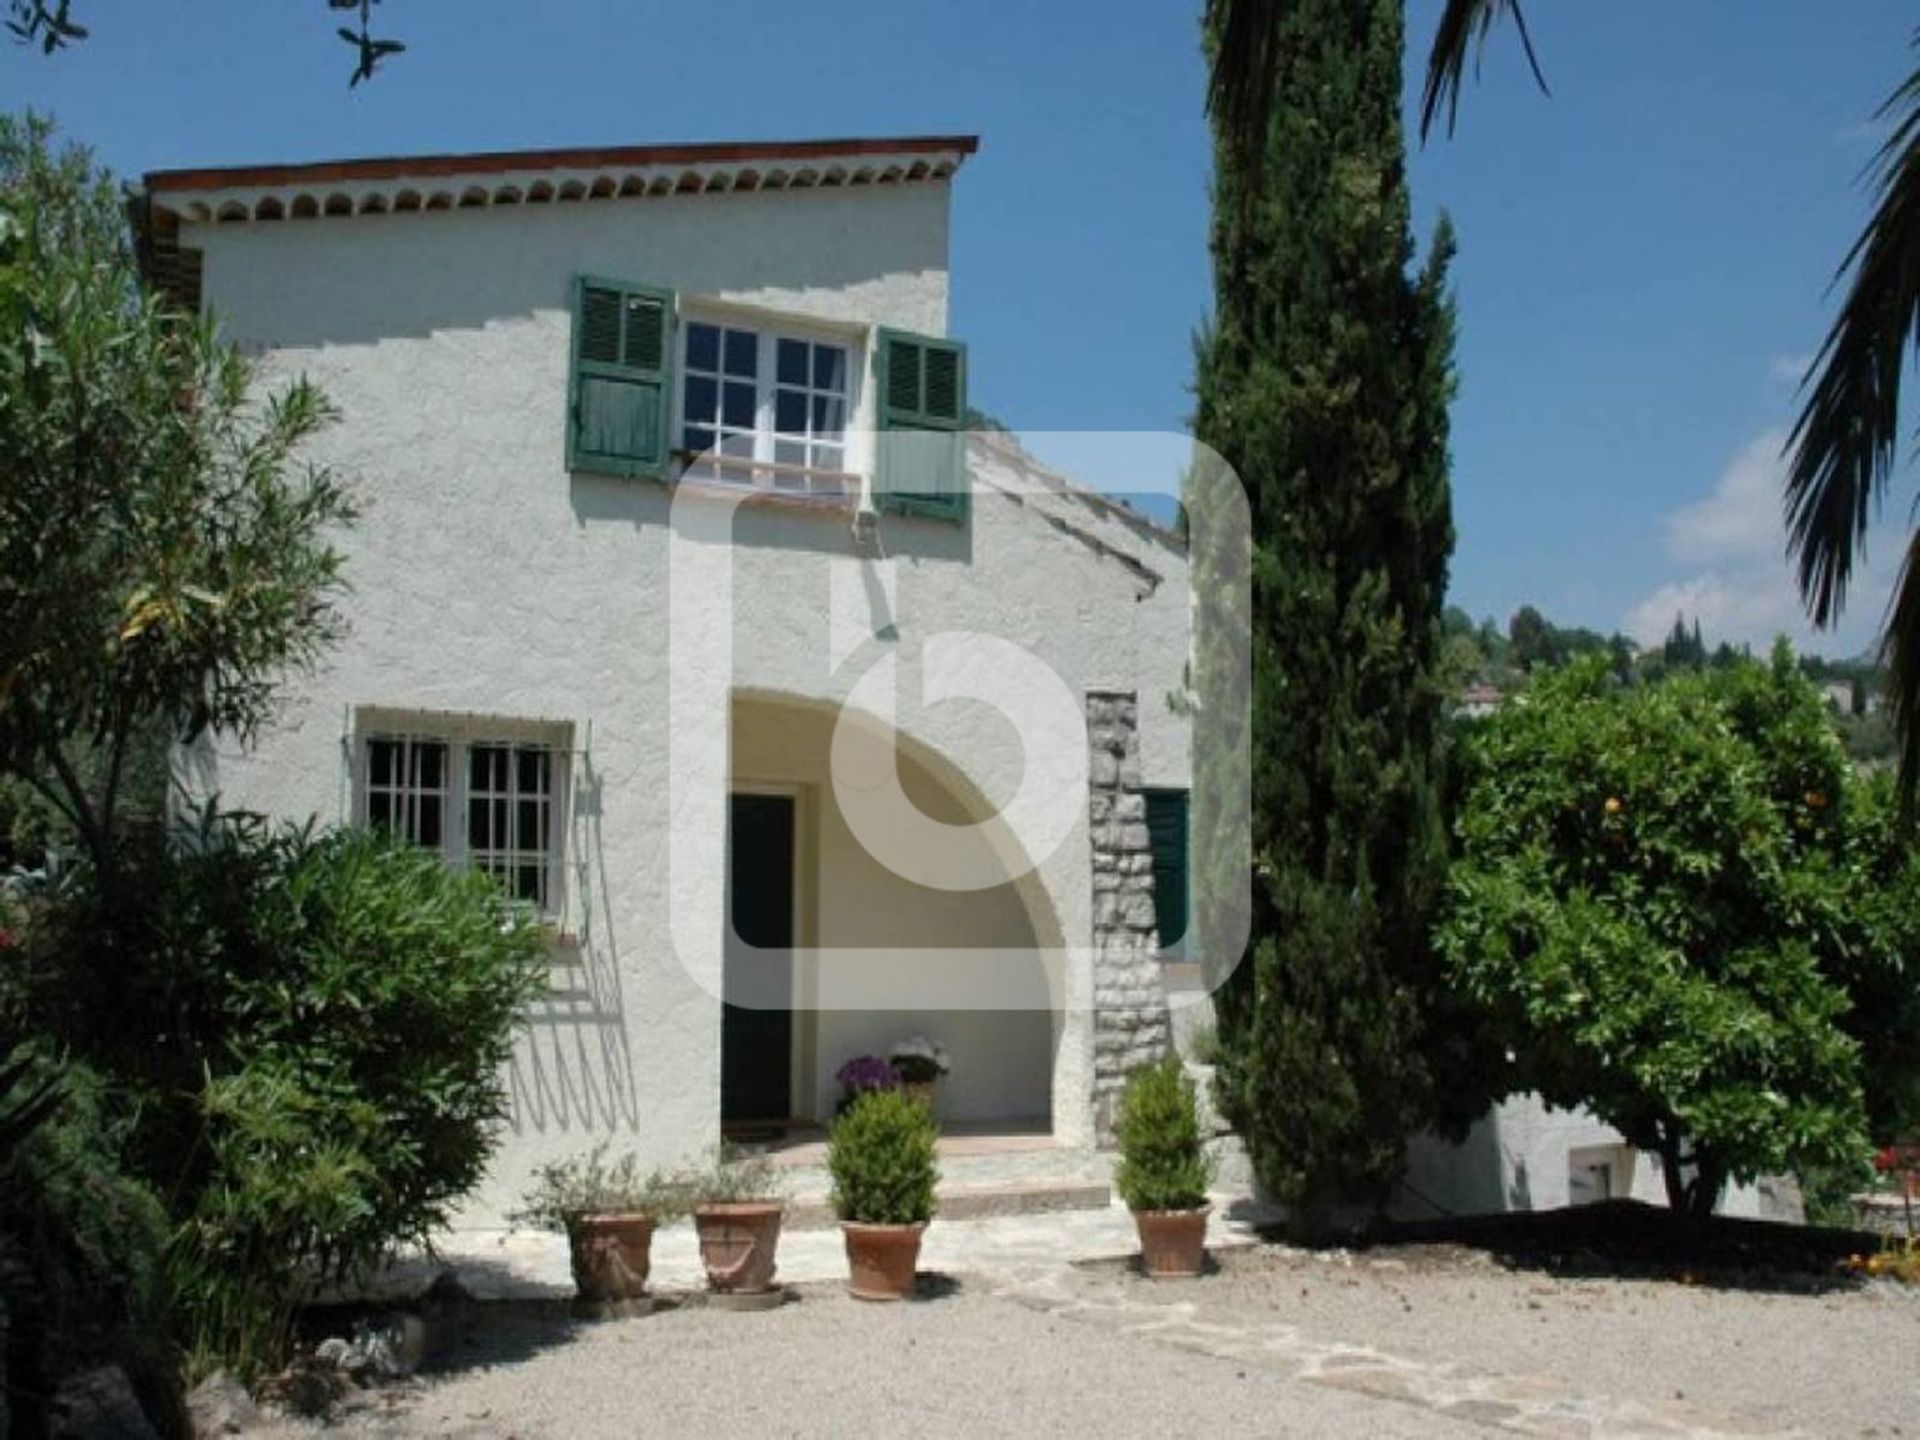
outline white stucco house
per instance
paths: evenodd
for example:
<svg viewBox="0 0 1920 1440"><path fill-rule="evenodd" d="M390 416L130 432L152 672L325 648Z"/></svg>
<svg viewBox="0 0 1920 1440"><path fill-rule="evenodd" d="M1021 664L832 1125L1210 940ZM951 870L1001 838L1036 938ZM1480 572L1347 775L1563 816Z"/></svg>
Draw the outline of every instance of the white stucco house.
<svg viewBox="0 0 1920 1440"><path fill-rule="evenodd" d="M461 865L485 866L554 921L554 981L511 1065L511 1125L484 1204L510 1200L532 1166L609 1137L663 1163L712 1146L724 1133L801 1126L831 1117L841 1063L919 1032L938 1038L953 1060L938 1103L949 1125L1037 1133L1082 1149L1121 1070L1166 1042L1155 974L1154 833L1169 894L1188 773L1186 723L1165 698L1182 685L1188 606L1183 545L1144 515L1066 483L1004 440L965 436L967 347L948 332L948 218L955 176L977 145L967 136L783 144L679 145L150 173L135 209L149 275L210 312L271 377L306 372L343 413L316 453L356 486L365 514L347 536L350 634L253 749L189 756L197 786L269 815L389 825Z"/></svg>
<svg viewBox="0 0 1920 1440"><path fill-rule="evenodd" d="M1004 436L968 433L966 344L949 332L949 205L973 137L941 136L432 156L153 172L133 205L148 276L212 315L272 378L307 373L342 412L315 453L354 485L365 513L346 536L349 634L253 747L183 756L191 784L230 805L288 818L386 825L462 866L484 867L553 922L552 989L530 1014L508 1076L512 1115L480 1212L510 1205L533 1167L606 1140L669 1164L733 1136L802 1133L832 1116L841 1064L916 1033L937 1037L953 1060L937 1101L943 1123L1091 1156L1125 1070L1167 1046L1185 935L1189 722L1183 706L1190 609L1184 544L1146 515L1053 474ZM1606 1137L1528 1130L1525 1162L1560 1176L1523 1197L1500 1147L1417 1157L1417 1179L1479 1209L1581 1198L1569 1157Z"/></svg>

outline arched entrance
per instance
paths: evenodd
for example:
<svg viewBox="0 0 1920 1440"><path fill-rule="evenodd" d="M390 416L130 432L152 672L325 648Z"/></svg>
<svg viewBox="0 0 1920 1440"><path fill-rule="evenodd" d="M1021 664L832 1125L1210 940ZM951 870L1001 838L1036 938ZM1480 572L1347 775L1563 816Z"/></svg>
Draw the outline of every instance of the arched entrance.
<svg viewBox="0 0 1920 1440"><path fill-rule="evenodd" d="M942 1043L953 1061L936 1106L946 1127L1050 1131L1056 1058L1061 1036L1062 945L1054 903L987 801L953 761L899 736L897 767L902 790L927 817L951 826L978 825L962 843L980 846L1010 876L1004 884L962 891L920 884L897 873L855 837L834 794L829 759L839 710L825 703L761 692L738 692L731 704L728 911L731 917L723 972L728 1003L722 1017L723 1126L736 1135L771 1127L783 1119L820 1122L831 1117L837 1093L834 1072L856 1055L885 1054L895 1042L922 1033Z"/></svg>

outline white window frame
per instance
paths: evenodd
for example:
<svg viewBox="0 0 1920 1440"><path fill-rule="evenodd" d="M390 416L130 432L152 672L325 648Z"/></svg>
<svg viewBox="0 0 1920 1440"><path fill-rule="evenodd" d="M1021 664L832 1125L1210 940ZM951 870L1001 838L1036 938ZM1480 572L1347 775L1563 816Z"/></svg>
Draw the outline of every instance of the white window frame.
<svg viewBox="0 0 1920 1440"><path fill-rule="evenodd" d="M470 847L468 806L472 803L471 750L478 746L544 750L548 754L548 843L544 856L546 900L536 910L543 919L556 920L565 912L566 840L570 817L571 727L563 723L368 709L357 717L352 738L350 773L353 824L364 827L370 823L371 745L375 740L443 744L447 753L442 789L441 841L436 850L451 868L465 870L478 863ZM525 847L489 848L488 856L519 855ZM517 763L510 766L509 784L517 786ZM514 804L509 801L509 827L517 823Z"/></svg>
<svg viewBox="0 0 1920 1440"><path fill-rule="evenodd" d="M684 305L676 327L674 383L669 417L674 478L793 499L850 503L860 500L869 462L863 424L867 371L871 353L871 336L867 327L841 328L740 307ZM686 388L689 372L687 353L691 329L695 324L753 333L757 339L753 457L699 462L688 456L684 445ZM776 423L778 342L784 340L838 347L846 353L842 470L831 471L809 466L790 468L775 463Z"/></svg>

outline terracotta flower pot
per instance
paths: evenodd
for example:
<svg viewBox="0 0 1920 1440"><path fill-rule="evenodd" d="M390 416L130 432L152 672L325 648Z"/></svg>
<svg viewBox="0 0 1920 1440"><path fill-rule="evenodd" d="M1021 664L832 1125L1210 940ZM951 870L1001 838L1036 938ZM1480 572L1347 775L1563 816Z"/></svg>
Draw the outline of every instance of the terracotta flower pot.
<svg viewBox="0 0 1920 1440"><path fill-rule="evenodd" d="M913 1296L916 1265L926 1224L891 1225L842 1222L850 1273L849 1292L856 1298L868 1300L905 1300Z"/></svg>
<svg viewBox="0 0 1920 1440"><path fill-rule="evenodd" d="M1206 1227L1211 1205L1186 1210L1134 1211L1140 1241L1143 1270L1151 1278L1186 1278L1201 1275L1204 1266Z"/></svg>
<svg viewBox="0 0 1920 1440"><path fill-rule="evenodd" d="M702 1258L711 1291L721 1294L763 1294L773 1289L776 1252L784 1209L778 1200L703 1204L696 1209L694 1217Z"/></svg>
<svg viewBox="0 0 1920 1440"><path fill-rule="evenodd" d="M592 1302L636 1300L646 1296L646 1283L650 1269L650 1247L655 1225L653 1217L642 1214L598 1214L573 1217L567 1225L573 1276L580 1299Z"/></svg>

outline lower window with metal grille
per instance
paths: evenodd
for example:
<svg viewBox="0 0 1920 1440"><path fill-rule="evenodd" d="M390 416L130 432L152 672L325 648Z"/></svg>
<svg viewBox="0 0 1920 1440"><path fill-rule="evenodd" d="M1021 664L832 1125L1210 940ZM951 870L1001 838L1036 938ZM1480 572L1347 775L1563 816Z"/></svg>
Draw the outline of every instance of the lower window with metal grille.
<svg viewBox="0 0 1920 1440"><path fill-rule="evenodd" d="M550 915L558 909L559 778L565 748L552 743L474 735L376 731L363 735L357 768L356 813L362 822L439 853L453 866L479 868L496 877L507 894Z"/></svg>

